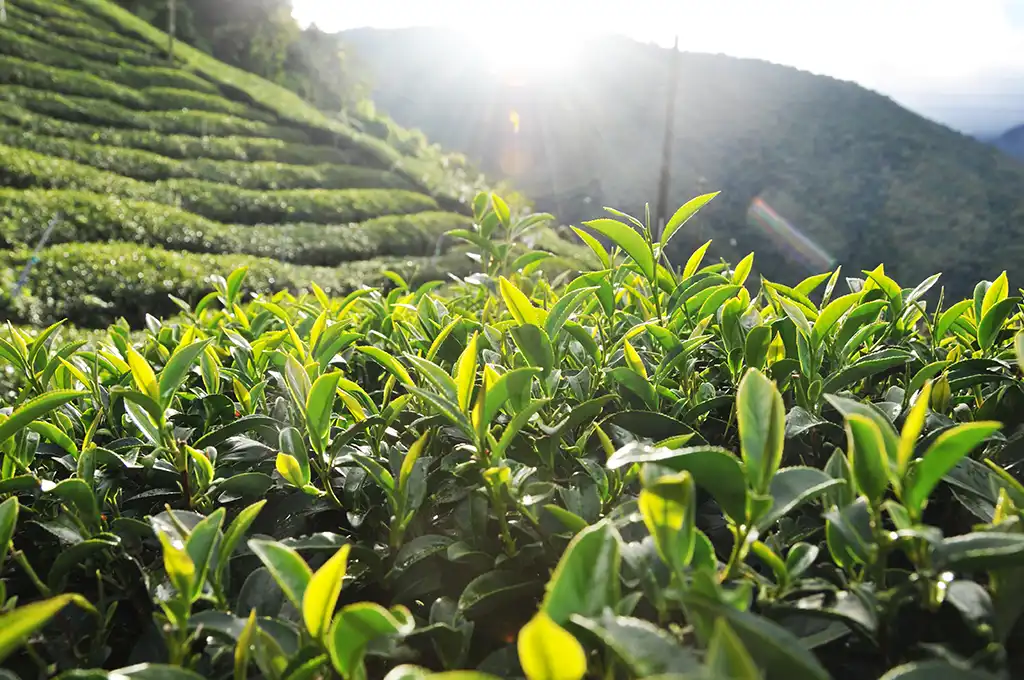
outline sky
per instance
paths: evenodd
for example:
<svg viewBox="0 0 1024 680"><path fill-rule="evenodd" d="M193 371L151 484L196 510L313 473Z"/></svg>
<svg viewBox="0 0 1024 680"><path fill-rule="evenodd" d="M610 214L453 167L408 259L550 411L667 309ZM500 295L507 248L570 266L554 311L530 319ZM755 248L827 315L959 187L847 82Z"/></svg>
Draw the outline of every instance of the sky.
<svg viewBox="0 0 1024 680"><path fill-rule="evenodd" d="M519 0L511 3L488 0L293 0L295 16L303 26L313 23L330 32L363 27L396 28L439 24L468 30L489 46L500 45L505 61L514 62L516 52L527 53L512 36L534 36L550 44L555 37L568 44L545 58L552 59L571 51L573 39L611 33L621 33L638 40L670 46L677 33L683 50L758 58L856 82L887 95L927 116L969 132L991 132L1024 122L1024 0L589 0Z"/></svg>

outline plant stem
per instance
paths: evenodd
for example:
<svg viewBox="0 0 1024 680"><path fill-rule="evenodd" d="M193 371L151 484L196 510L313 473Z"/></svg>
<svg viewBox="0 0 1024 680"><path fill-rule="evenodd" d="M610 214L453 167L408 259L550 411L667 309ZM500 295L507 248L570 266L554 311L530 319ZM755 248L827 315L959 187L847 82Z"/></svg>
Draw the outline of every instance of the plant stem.
<svg viewBox="0 0 1024 680"><path fill-rule="evenodd" d="M27 558L23 552L19 550L12 550L12 556L16 563L26 572L33 584L43 597L50 597L52 593L48 586L43 582L30 564Z"/></svg>
<svg viewBox="0 0 1024 680"><path fill-rule="evenodd" d="M729 559L720 579L721 583L734 577L735 573L742 561L741 554L751 530L751 526L746 525L731 527L735 540Z"/></svg>
<svg viewBox="0 0 1024 680"><path fill-rule="evenodd" d="M493 487L489 487L492 505L499 523L502 539L506 554L510 557L514 556L516 551L515 541L511 535L506 515L506 509L504 501L500 496L500 490Z"/></svg>
<svg viewBox="0 0 1024 680"><path fill-rule="evenodd" d="M649 282L651 286L651 291L659 324L663 323L663 317L660 299L660 291L656 280L654 280Z"/></svg>

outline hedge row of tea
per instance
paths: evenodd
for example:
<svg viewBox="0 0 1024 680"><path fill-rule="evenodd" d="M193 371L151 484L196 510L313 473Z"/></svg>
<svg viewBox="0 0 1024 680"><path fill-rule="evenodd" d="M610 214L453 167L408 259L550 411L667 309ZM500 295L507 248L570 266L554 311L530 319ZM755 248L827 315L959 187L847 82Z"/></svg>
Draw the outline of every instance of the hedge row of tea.
<svg viewBox="0 0 1024 680"><path fill-rule="evenodd" d="M906 288L884 271L826 272L792 287L750 279L752 256L734 266L704 261L705 245L679 270L661 265L664 247L713 194L683 205L655 243L648 226L627 216L593 220L580 230L600 267L553 280L536 269L545 253L512 254L510 247L538 218L515 219L501 199L481 193L470 226L453 233L475 250L477 272L443 289L390 275L389 287L348 287L329 270L245 265L205 290L193 267L216 264L143 249L114 262L107 295L146 317L139 331L122 323L86 336L57 324L32 334L10 327L0 342L10 406L0 411L0 664L20 677L180 679L425 678L564 680L607 678L994 680L1024 673L1024 488L1016 471L1024 442L1024 307L1004 275L979 283L971 300L943 300L939 274ZM45 263L69 287L103 273L82 244ZM277 276L321 278L331 286L300 295L273 291ZM179 267L190 289L160 283ZM219 256L216 266L244 264L238 256ZM52 288L47 299L74 299Z"/></svg>
<svg viewBox="0 0 1024 680"><path fill-rule="evenodd" d="M384 283L384 270L397 268L412 278L443 272L468 273L472 262L449 252L452 242L443 233L468 225L467 183L457 168L432 167L430 158L406 157L386 142L327 117L284 90L210 60L196 57L182 44L175 64L165 59L166 38L106 0L72 4L53 0L9 1L7 21L0 25L0 262L0 311L17 322L47 324L64 316L83 326L99 328L121 315L139 325L147 312L167 310L166 293L177 292L185 298L209 286L213 274L225 275L243 262L266 275L259 290L272 291L315 282L338 294L365 283ZM22 287L14 283L26 271Z"/></svg>

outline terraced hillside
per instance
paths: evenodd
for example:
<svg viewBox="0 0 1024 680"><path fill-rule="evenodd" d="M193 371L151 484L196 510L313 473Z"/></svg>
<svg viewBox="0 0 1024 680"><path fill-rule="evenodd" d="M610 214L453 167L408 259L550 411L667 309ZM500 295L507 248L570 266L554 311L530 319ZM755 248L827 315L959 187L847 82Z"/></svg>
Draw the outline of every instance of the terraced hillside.
<svg viewBox="0 0 1024 680"><path fill-rule="evenodd" d="M0 316L22 323L44 324L65 317L78 326L99 327L121 316L140 326L148 313L157 316L178 311L169 294L195 305L214 277L247 263L246 285L255 293L318 284L328 293L343 294L363 284L380 285L390 269L409 279L442 278L449 272L466 275L475 265L463 253L453 252L444 232L467 224L467 205L481 180L432 148L417 156L405 155L372 132L388 137L394 130L377 124L362 132L313 108L290 92L179 43L173 65L166 60L166 35L107 0L18 0L8 3L8 21L0 26ZM13 297L15 283L53 219L54 224L19 296Z"/></svg>

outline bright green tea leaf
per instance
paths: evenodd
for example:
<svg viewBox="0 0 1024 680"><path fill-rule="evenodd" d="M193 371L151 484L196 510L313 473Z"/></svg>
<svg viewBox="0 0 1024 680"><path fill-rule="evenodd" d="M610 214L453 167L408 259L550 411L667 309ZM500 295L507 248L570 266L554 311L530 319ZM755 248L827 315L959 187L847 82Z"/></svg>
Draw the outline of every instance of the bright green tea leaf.
<svg viewBox="0 0 1024 680"><path fill-rule="evenodd" d="M540 611L520 630L517 641L517 646L520 663L528 680L581 680L587 672L587 661L584 649L573 635L557 624L544 611Z"/></svg>
<svg viewBox="0 0 1024 680"><path fill-rule="evenodd" d="M308 566L295 550L275 541L259 539L250 539L247 544L268 569L284 593L297 609L302 610L302 603L305 591L313 574Z"/></svg>
<svg viewBox="0 0 1024 680"><path fill-rule="evenodd" d="M348 558L351 548L351 544L345 544L322 566L317 571L309 581L303 596L302 605L303 620L309 633L314 639L318 639L326 633L341 591L347 567Z"/></svg>
<svg viewBox="0 0 1024 680"><path fill-rule="evenodd" d="M952 468L965 456L1001 427L1001 423L985 421L960 425L943 432L927 449L918 463L910 469L904 483L903 500L908 509L919 515L933 489Z"/></svg>
<svg viewBox="0 0 1024 680"><path fill-rule="evenodd" d="M639 233L631 227L617 220L606 218L601 218L582 223L584 226L608 238L626 253L636 263L640 270L648 280L653 281L655 277L655 263L651 247Z"/></svg>
<svg viewBox="0 0 1024 680"><path fill-rule="evenodd" d="M762 493L766 492L773 476L780 465L783 451L785 431L785 408L781 395L773 382L756 369L749 369L737 389L736 408L742 455L749 484L755 490Z"/></svg>

